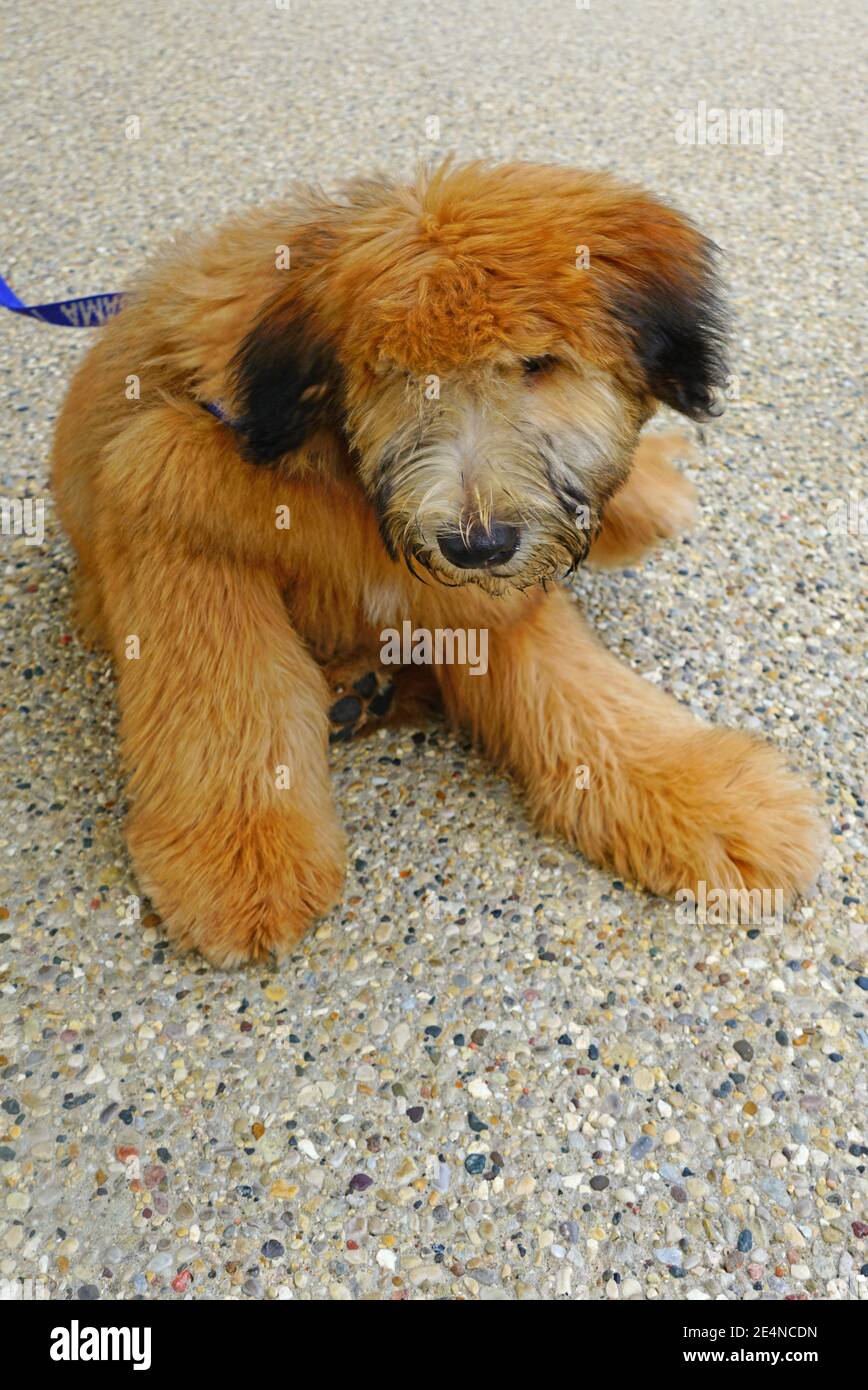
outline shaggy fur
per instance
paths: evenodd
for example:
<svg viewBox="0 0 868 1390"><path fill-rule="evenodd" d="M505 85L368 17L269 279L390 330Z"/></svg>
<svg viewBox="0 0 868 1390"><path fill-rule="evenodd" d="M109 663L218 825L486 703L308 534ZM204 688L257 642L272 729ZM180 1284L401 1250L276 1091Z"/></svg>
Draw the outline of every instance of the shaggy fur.
<svg viewBox="0 0 868 1390"><path fill-rule="evenodd" d="M488 674L449 664L426 672L450 716L523 781L535 819L598 861L664 895L682 888L781 888L788 899L815 876L820 838L811 797L770 748L739 732L709 729L598 646L567 593L548 582L585 559L605 567L631 560L690 520L693 491L670 462L681 442L639 433L660 400L697 419L713 410L723 371L710 246L686 219L651 197L605 176L543 166L444 165L407 186L381 178L352 182L335 201L311 189L168 251L138 281L123 312L105 327L74 378L57 427L52 473L60 514L78 552L81 623L116 659L130 800L129 841L139 878L177 940L224 964L286 950L341 893L345 850L328 783L328 671L375 665L384 627L488 629ZM203 408L218 401L230 424Z"/></svg>

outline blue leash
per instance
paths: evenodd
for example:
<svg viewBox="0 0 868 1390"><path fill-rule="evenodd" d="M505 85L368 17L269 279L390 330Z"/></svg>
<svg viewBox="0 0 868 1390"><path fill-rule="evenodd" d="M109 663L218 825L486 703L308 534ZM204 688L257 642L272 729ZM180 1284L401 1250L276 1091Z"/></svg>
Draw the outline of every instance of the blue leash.
<svg viewBox="0 0 868 1390"><path fill-rule="evenodd" d="M98 326L119 312L123 305L124 297L122 293L103 295L93 295L35 305L25 305L0 275L0 307L57 326L85 327Z"/></svg>
<svg viewBox="0 0 868 1390"><path fill-rule="evenodd" d="M4 279L0 275L0 307L15 313L31 317L51 325L77 328L99 326L118 313L123 306L125 295L121 292L105 295L93 295L35 305L26 305L18 297ZM232 422L218 402L198 402L220 422L231 426Z"/></svg>

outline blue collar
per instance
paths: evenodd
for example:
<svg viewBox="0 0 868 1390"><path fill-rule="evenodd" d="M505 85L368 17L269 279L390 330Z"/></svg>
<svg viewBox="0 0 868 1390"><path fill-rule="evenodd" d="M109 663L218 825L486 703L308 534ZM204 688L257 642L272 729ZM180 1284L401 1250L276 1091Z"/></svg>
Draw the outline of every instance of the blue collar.
<svg viewBox="0 0 868 1390"><path fill-rule="evenodd" d="M219 402L200 402L200 404L220 422L234 428L234 422L228 414L223 409Z"/></svg>

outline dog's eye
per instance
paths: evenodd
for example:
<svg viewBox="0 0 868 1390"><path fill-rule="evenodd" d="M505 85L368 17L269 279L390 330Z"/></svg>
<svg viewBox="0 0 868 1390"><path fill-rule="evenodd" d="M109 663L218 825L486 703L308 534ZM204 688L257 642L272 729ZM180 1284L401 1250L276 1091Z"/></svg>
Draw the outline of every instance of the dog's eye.
<svg viewBox="0 0 868 1390"><path fill-rule="evenodd" d="M547 355L522 360L522 367L525 375L537 375L550 369L555 365L556 359L549 355Z"/></svg>

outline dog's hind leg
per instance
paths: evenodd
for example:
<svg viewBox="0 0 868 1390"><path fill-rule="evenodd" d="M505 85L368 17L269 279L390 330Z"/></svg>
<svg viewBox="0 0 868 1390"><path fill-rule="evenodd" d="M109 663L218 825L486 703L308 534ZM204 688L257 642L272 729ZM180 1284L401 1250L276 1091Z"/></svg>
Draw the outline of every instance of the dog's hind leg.
<svg viewBox="0 0 868 1390"><path fill-rule="evenodd" d="M602 527L589 552L587 562L592 567L606 569L626 566L640 559L663 540L673 538L688 528L694 521L697 509L695 488L673 464L676 458L690 459L693 455L692 444L682 433L644 435L637 447L628 479L606 504Z"/></svg>
<svg viewBox="0 0 868 1390"><path fill-rule="evenodd" d="M489 626L488 671L484 677L458 666L437 667L448 709L501 763L516 772L527 788L532 811L543 828L563 834L589 857L665 896L684 890L780 890L781 905L811 883L819 864L822 835L811 794L774 749L739 731L702 726L688 711L604 650L584 625L574 602L560 589L512 605L512 625L499 615L498 600L452 592L450 625Z"/></svg>
<svg viewBox="0 0 868 1390"><path fill-rule="evenodd" d="M347 661L331 663L324 670L332 696L328 712L330 725L329 743L341 743L357 736L369 734L384 726L424 722L437 712L441 705L439 687L428 667L386 667L380 664L378 652L372 651L363 653Z"/></svg>

